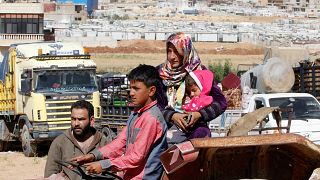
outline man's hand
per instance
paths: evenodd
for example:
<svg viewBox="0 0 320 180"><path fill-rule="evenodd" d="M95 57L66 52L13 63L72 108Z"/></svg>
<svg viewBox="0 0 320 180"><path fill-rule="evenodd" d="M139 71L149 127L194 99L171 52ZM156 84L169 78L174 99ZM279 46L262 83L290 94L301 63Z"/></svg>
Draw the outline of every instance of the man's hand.
<svg viewBox="0 0 320 180"><path fill-rule="evenodd" d="M85 164L83 165L87 168L85 169L90 173L100 174L102 172L102 168L100 162L101 161L95 161L97 162L93 162Z"/></svg>
<svg viewBox="0 0 320 180"><path fill-rule="evenodd" d="M191 119L188 124L187 126L187 130L188 129L192 128L201 117L201 114L198 112L189 112L193 114L192 115Z"/></svg>
<svg viewBox="0 0 320 180"><path fill-rule="evenodd" d="M186 117L187 119L188 114L176 113L174 113L172 117L172 120L174 123L175 124L182 130L185 132L187 132L187 124L185 120Z"/></svg>
<svg viewBox="0 0 320 180"><path fill-rule="evenodd" d="M86 163L93 162L95 160L95 156L92 154L91 153L81 156L76 157L71 159L70 161L76 162L80 165L82 165Z"/></svg>

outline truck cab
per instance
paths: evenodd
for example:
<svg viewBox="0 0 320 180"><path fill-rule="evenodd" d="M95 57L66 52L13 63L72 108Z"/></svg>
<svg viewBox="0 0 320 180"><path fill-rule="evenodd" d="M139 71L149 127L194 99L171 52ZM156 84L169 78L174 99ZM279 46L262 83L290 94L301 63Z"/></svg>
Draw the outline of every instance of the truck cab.
<svg viewBox="0 0 320 180"><path fill-rule="evenodd" d="M101 114L100 97L96 80L96 66L90 56L84 48L78 44L70 43L35 43L15 44L11 46L1 65L0 100L2 104L0 107L0 128L0 142L17 141L21 140L23 152L27 156L32 156L36 153L37 145L44 142L49 142L62 133L71 126L70 119L70 108L73 103L78 100L86 100L93 104L95 118L100 118Z"/></svg>
<svg viewBox="0 0 320 180"><path fill-rule="evenodd" d="M275 93L271 94L259 94L253 95L249 102L249 106L246 112L252 112L257 109L263 107L278 107L282 109L292 108L291 121L291 126L288 121L289 113L287 112L282 112L281 116L282 118L281 127L286 127L290 126L289 132L299 134L309 139L315 143L320 145L320 105L316 98L310 94L306 93ZM264 121L265 123L264 127L277 127L276 121L272 114L269 114ZM268 130L262 133L268 134L274 133L274 130ZM283 132L285 130L280 130Z"/></svg>
<svg viewBox="0 0 320 180"><path fill-rule="evenodd" d="M281 119L280 127L282 128L277 129L278 125L276 120L272 113L266 116L261 125L257 125L253 130L248 133L249 135L266 134L272 134L281 132L282 133L286 133L286 132L298 134L303 136L307 138L317 144L320 144L320 105L316 98L310 94L306 93L271 93L269 94L255 94L251 96L248 102L247 108L243 109L230 110L226 110L220 117L210 122L209 127L211 129L213 137L219 136L217 137L225 136L226 131L229 129L230 125L237 121L241 117L246 114L254 111L262 107L278 107L283 110L281 114ZM293 112L287 112L290 108Z"/></svg>

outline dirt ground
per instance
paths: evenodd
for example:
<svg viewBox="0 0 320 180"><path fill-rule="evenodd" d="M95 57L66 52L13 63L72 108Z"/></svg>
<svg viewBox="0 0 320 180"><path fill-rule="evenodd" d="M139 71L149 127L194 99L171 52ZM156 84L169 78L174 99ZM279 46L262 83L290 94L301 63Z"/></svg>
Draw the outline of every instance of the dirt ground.
<svg viewBox="0 0 320 180"><path fill-rule="evenodd" d="M25 157L22 152L16 151L13 152L11 151L7 152L0 152L0 180L24 180L39 179L43 178L43 175L47 156L41 157Z"/></svg>
<svg viewBox="0 0 320 180"><path fill-rule="evenodd" d="M117 48L100 47L94 48L89 48L89 51L92 55L92 57L97 64L97 71L100 73L113 71L125 73L129 72L133 68L140 64L158 65L164 62L166 58L166 47L164 41L131 40L133 41L119 41ZM228 43L206 42L195 42L194 45L200 57L203 64L207 66L211 64L217 64L219 63L224 64L225 61L229 61L236 71L238 64L244 64L261 63L263 58L264 51L264 47L259 46L246 43Z"/></svg>
<svg viewBox="0 0 320 180"><path fill-rule="evenodd" d="M138 40L134 41L122 41L117 43L119 47L114 49L105 47L89 48L93 58L97 64L98 72L117 71L126 73L127 72L134 67L140 64L144 64L157 65L165 61L165 42L161 41L147 41ZM218 63L222 63L227 60L231 62L235 69L238 64L258 63L262 62L263 54L263 47L261 47L254 45L242 43L193 43L202 60L203 64L208 65ZM23 153L20 150L12 152L0 152L0 180L7 180L38 179L43 177L43 173L47 156L39 157L24 157Z"/></svg>

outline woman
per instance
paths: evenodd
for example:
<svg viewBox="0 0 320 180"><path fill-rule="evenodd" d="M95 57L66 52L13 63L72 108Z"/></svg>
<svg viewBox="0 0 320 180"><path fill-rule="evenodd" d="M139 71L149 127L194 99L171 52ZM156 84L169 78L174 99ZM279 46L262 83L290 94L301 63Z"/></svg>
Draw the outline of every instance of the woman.
<svg viewBox="0 0 320 180"><path fill-rule="evenodd" d="M181 110L181 106L185 91L184 82L186 76L190 71L208 69L203 65L202 65L199 57L194 47L190 38L183 33L179 32L169 36L166 42L167 56L167 61L157 67L161 78L163 78L162 91L159 91L158 98L158 104L163 110L163 115L167 122L169 129L173 124L185 133L188 139L206 137L211 137L211 133L208 127L207 123L215 118L224 112L227 106L226 100L218 86L214 82L213 84L210 93L214 100L209 106L197 112L192 112L190 121L187 124L185 119L189 116ZM175 134L167 134L167 136L177 143L184 141L182 137L175 137ZM191 133L187 132L192 129ZM179 132L176 136L180 136Z"/></svg>

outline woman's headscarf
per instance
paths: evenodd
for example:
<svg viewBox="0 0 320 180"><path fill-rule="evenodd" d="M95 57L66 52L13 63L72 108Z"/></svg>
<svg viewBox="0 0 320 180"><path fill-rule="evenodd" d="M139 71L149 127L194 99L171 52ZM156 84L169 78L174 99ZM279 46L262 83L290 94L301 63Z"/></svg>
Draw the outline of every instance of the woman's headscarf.
<svg viewBox="0 0 320 180"><path fill-rule="evenodd" d="M177 50L180 55L183 56L183 61L182 66L179 67L174 69L171 66L170 62L167 60L160 70L160 76L163 80L165 85L168 86L176 86L180 85L181 81L183 80L187 73L196 69L201 69L201 62L199 57L192 43L192 41L190 37L186 35L182 32L178 32L169 36L166 42L166 48L168 53L168 49L169 43L173 44Z"/></svg>

